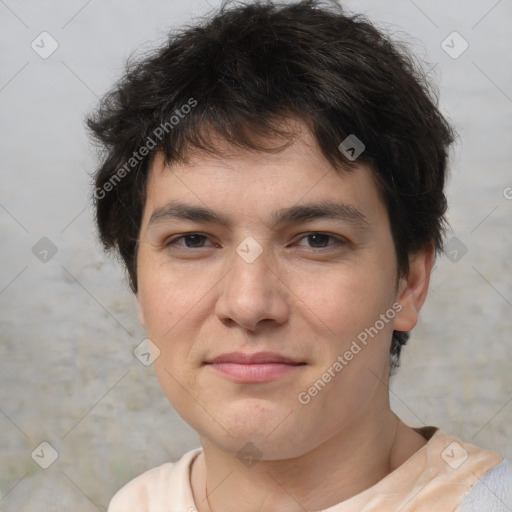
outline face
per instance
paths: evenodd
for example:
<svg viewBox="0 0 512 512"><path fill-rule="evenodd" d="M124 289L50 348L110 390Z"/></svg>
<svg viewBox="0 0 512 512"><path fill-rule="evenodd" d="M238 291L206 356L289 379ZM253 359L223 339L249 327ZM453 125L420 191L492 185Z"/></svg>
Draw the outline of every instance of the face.
<svg viewBox="0 0 512 512"><path fill-rule="evenodd" d="M351 171L337 171L322 157L311 135L303 128L301 137L286 149L275 154L234 150L220 158L193 152L188 162L165 166L162 155L156 155L149 173L146 201L140 233L137 269L140 319L160 353L153 364L161 385L173 408L203 437L227 452L235 454L246 442L254 443L268 460L300 456L341 432L384 399L382 380L387 380L389 349L393 328L408 330L413 324L407 305L397 305L397 301L409 294L406 280L396 285L396 258L387 212L370 170L362 164Z"/></svg>

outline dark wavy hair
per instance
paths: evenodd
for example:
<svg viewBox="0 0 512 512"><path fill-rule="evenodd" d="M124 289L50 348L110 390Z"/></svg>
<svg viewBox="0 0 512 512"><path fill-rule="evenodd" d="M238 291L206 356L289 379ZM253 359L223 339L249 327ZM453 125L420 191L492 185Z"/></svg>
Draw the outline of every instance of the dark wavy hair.
<svg viewBox="0 0 512 512"><path fill-rule="evenodd" d="M372 169L387 207L396 253L399 277L408 274L408 256L432 244L440 252L446 227L445 215L447 206L444 189L449 147L454 139L454 132L437 107L437 93L422 68L404 45L396 42L361 15L348 15L337 3L312 0L283 4L268 2L235 3L225 1L218 10L193 25L171 32L165 45L128 63L125 73L86 121L93 138L101 149L101 163L94 176L94 201L100 238L106 250L117 249L126 267L132 291L137 292L136 258L138 238L145 198L148 169L155 151L162 151L168 163L185 160L188 151L195 148L218 153L212 133L235 146L262 151L275 151L286 146L268 147L261 144L261 139L292 141L294 134L282 129L282 119L297 119L307 124L324 155L340 172L349 172L356 163L365 163ZM409 333L394 331L390 351L391 374L398 366L401 347L406 343ZM338 147L351 133L364 143L364 152L354 161Z"/></svg>

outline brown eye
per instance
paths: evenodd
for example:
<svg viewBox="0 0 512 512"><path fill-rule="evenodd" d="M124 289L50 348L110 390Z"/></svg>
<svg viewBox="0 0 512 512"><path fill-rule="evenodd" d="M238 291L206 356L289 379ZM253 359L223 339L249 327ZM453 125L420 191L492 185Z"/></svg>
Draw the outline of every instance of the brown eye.
<svg viewBox="0 0 512 512"><path fill-rule="evenodd" d="M330 238L333 238L328 235L324 234L311 234L306 237L310 243L313 247L324 247L331 244L328 243Z"/></svg>
<svg viewBox="0 0 512 512"><path fill-rule="evenodd" d="M191 248L189 249L197 248L201 248L205 247L204 243L209 239L206 236L198 233L190 233L181 235L173 239L166 243L166 246L174 245L183 248ZM177 243L182 242L184 243Z"/></svg>
<svg viewBox="0 0 512 512"><path fill-rule="evenodd" d="M299 241L300 242L307 240L309 248L326 248L338 244L338 245L343 243L343 240L336 236L325 233L317 232L305 234ZM299 243L300 246L305 244Z"/></svg>

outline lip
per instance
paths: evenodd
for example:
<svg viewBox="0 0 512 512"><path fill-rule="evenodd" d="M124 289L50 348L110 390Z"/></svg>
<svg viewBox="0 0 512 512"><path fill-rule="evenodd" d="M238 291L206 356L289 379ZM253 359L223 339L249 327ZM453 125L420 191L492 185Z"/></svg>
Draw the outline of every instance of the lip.
<svg viewBox="0 0 512 512"><path fill-rule="evenodd" d="M293 364L301 364L301 363L278 353L270 352L259 352L251 354L240 352L232 352L230 353L225 353L218 356L213 359L205 362L212 364L223 363L248 364L276 363Z"/></svg>
<svg viewBox="0 0 512 512"><path fill-rule="evenodd" d="M277 353L269 352L260 352L252 354L248 354L240 352L233 352L219 355L213 359L206 362L212 369L237 382L253 383L273 380L294 371L307 364L304 362L297 361Z"/></svg>

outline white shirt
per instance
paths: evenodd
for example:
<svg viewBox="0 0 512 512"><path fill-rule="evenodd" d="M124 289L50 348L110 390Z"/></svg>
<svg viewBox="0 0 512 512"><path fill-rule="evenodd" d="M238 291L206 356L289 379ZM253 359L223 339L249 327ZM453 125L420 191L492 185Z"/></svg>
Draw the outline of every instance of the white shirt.
<svg viewBox="0 0 512 512"><path fill-rule="evenodd" d="M415 429L430 440L400 466L374 485L349 499L328 508L322 512L442 512L512 512L512 463L494 452L471 445L432 427ZM119 490L110 503L108 512L196 512L190 480L191 467L196 457L203 451L200 447L185 453L176 463L166 463L141 474Z"/></svg>

